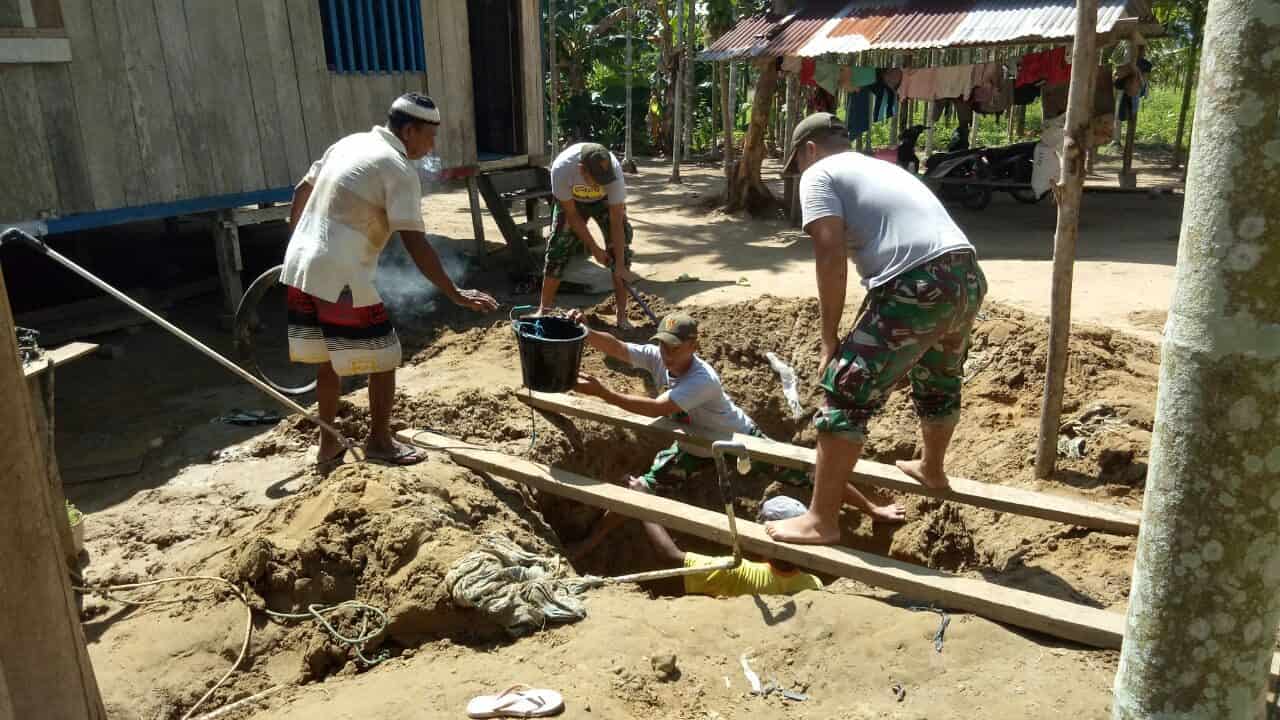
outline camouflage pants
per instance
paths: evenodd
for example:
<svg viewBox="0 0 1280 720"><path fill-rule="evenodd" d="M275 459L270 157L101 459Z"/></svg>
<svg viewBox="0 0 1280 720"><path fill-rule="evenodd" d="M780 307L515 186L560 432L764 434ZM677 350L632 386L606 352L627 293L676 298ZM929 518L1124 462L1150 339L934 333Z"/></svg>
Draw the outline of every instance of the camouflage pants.
<svg viewBox="0 0 1280 720"><path fill-rule="evenodd" d="M870 291L858 322L840 346L837 355L823 373L820 384L826 393L825 405L815 414L814 425L819 431L833 433L855 442L864 441L868 421L883 405L894 387L909 374L913 406L923 422L954 423L959 415L963 370L972 326L988 286L972 251L955 251L925 263Z"/></svg>
<svg viewBox="0 0 1280 720"><path fill-rule="evenodd" d="M562 278L566 267L575 254L586 252L585 248L568 223L558 201L553 207L553 232L548 242L545 258L544 276L554 278ZM586 223L594 218L604 237L603 246L609 258L609 268L613 269L616 257L611 246L611 227L609 207L604 201L589 203L577 202L576 207ZM630 267L633 255L631 248L633 229L628 219L624 224L623 233L625 246L624 251L624 262L626 267Z"/></svg>
<svg viewBox="0 0 1280 720"><path fill-rule="evenodd" d="M657 453L648 471L638 478L647 488L650 493L665 497L674 497L693 474L714 467L714 458L695 455L685 450L677 442ZM753 427L750 435L761 438L767 437L757 428ZM752 471L766 467L753 461ZM683 413L673 418L679 421ZM730 463L735 461L730 457Z"/></svg>

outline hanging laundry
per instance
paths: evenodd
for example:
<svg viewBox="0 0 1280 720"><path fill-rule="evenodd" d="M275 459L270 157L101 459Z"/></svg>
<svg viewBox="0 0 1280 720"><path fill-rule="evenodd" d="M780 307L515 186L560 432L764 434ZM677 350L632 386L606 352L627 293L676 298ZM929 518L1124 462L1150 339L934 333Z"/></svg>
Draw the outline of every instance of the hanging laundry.
<svg viewBox="0 0 1280 720"><path fill-rule="evenodd" d="M899 96L903 98L922 100L929 100L937 98L937 87L938 77L937 68L913 68L903 70L903 80L899 90Z"/></svg>
<svg viewBox="0 0 1280 720"><path fill-rule="evenodd" d="M972 74L972 65L958 65L938 68L936 92L935 98L967 98L972 87L970 82Z"/></svg>
<svg viewBox="0 0 1280 720"><path fill-rule="evenodd" d="M841 66L834 62L823 60L817 60L815 66L814 79L818 86L830 93L834 95L840 90Z"/></svg>
<svg viewBox="0 0 1280 720"><path fill-rule="evenodd" d="M809 102L809 110L808 114L823 112L834 113L836 110L837 102L835 94L827 92L823 87L814 87L812 90L812 95Z"/></svg>
<svg viewBox="0 0 1280 720"><path fill-rule="evenodd" d="M970 96L973 101L981 107L991 102L1000 89L1000 84L1003 77L1003 66L999 63L980 63L974 65L970 81L972 88Z"/></svg>
<svg viewBox="0 0 1280 720"><path fill-rule="evenodd" d="M891 68L880 71L879 76L880 81L898 94L903 78L903 70L895 68Z"/></svg>
<svg viewBox="0 0 1280 720"><path fill-rule="evenodd" d="M802 86L817 86L815 79L815 72L816 64L814 60L810 58L806 58L802 60L799 80Z"/></svg>
<svg viewBox="0 0 1280 720"><path fill-rule="evenodd" d="M797 73L801 71L803 63L801 58L797 56L787 56L783 58L782 67L782 71L790 73Z"/></svg>
<svg viewBox="0 0 1280 720"><path fill-rule="evenodd" d="M1013 101L1015 105L1025 106L1030 104L1040 97L1041 90L1040 86L1036 84L1028 84L1016 86L1013 92Z"/></svg>
<svg viewBox="0 0 1280 720"><path fill-rule="evenodd" d="M1102 62L1099 67L1096 74L1093 105L1093 116L1113 113L1115 109L1115 100L1113 84L1113 71L1110 63Z"/></svg>
<svg viewBox="0 0 1280 720"><path fill-rule="evenodd" d="M875 122L880 122L896 116L897 95L887 84L878 81L864 90L871 92L874 98L873 118Z"/></svg>
<svg viewBox="0 0 1280 720"><path fill-rule="evenodd" d="M1028 85L1032 85L1042 81L1045 77L1043 51L1025 55L1021 58L1015 84L1019 88Z"/></svg>
<svg viewBox="0 0 1280 720"><path fill-rule="evenodd" d="M1059 47L1052 50L1047 51L1043 60L1046 84L1052 85L1063 84L1068 84L1070 80L1071 67L1066 60L1066 47Z"/></svg>
<svg viewBox="0 0 1280 720"><path fill-rule="evenodd" d="M857 66L850 66L850 84L851 88L865 87L874 84L877 80L877 71L875 67Z"/></svg>
<svg viewBox="0 0 1280 720"><path fill-rule="evenodd" d="M1043 108L1043 117L1050 118L1065 113L1068 100L1069 85L1058 83L1051 84L1046 82L1042 89L1041 97Z"/></svg>
<svg viewBox="0 0 1280 720"><path fill-rule="evenodd" d="M870 117L872 109L871 102L874 94L866 88L852 90L848 93L846 101L846 124L849 132L850 140L855 139L870 129Z"/></svg>

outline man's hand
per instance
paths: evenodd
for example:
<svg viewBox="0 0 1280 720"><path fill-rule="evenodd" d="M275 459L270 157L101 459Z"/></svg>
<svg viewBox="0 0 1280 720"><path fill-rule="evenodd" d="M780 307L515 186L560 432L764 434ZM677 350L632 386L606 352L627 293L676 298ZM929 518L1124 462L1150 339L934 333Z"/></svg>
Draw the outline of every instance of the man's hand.
<svg viewBox="0 0 1280 720"><path fill-rule="evenodd" d="M568 311L566 318L569 321L575 324L585 325L586 323L584 313L579 309L573 309Z"/></svg>
<svg viewBox="0 0 1280 720"><path fill-rule="evenodd" d="M605 389L598 379L593 376L580 373L577 380L574 390L581 394L591 396L600 397L604 394Z"/></svg>
<svg viewBox="0 0 1280 720"><path fill-rule="evenodd" d="M824 338L822 341L822 353L818 370L820 376L824 373L829 365L834 361L839 351L839 342L834 338Z"/></svg>
<svg viewBox="0 0 1280 720"><path fill-rule="evenodd" d="M457 296L452 299L458 306L463 307L476 312L490 312L496 310L498 306L497 301L489 295L481 291L472 289L458 289Z"/></svg>

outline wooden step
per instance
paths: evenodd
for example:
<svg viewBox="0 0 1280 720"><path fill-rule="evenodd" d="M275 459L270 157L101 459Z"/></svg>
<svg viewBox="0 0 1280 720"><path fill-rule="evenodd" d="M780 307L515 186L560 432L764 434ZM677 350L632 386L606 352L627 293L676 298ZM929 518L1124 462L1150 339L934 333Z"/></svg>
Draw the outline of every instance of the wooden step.
<svg viewBox="0 0 1280 720"><path fill-rule="evenodd" d="M525 200L534 200L553 197L553 191L550 189L542 189L530 188L532 189L502 195L503 199L508 202L513 202Z"/></svg>
<svg viewBox="0 0 1280 720"><path fill-rule="evenodd" d="M939 490L922 485L893 466L861 460L852 472L851 481L858 484L928 496L1014 514L1066 523L1119 534L1136 535L1139 529L1140 513L1114 508L1092 502L1002 485L952 477L949 489ZM633 414L591 399L571 395L533 392L529 393L517 393L520 400L536 408L572 417L587 419L656 435L671 441L679 440L706 447L716 440L731 439L727 436L715 437L690 433L687 427L664 418L651 418ZM744 435L735 435L731 438L743 442L751 458L781 466L810 471L816 463L816 450Z"/></svg>
<svg viewBox="0 0 1280 720"><path fill-rule="evenodd" d="M551 226L553 221L552 217L540 217L534 220L514 225L519 232L525 233L547 227Z"/></svg>

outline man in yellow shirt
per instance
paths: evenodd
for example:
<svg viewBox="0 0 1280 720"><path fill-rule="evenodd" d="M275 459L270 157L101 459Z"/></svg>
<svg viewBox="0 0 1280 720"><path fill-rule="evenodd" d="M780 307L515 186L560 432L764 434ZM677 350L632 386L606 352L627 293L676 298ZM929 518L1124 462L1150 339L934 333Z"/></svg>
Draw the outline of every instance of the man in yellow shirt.
<svg viewBox="0 0 1280 720"><path fill-rule="evenodd" d="M790 595L805 590L821 589L824 583L814 575L801 571L789 564L778 560L760 562L744 559L736 569L684 576L685 593L727 597L745 595ZM644 522L645 531L660 556L688 568L705 566L723 563L728 558L703 555L680 550L666 529L656 523ZM793 498L785 496L777 496L764 503L759 514L759 522L782 520L802 515L807 511L806 506Z"/></svg>

